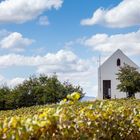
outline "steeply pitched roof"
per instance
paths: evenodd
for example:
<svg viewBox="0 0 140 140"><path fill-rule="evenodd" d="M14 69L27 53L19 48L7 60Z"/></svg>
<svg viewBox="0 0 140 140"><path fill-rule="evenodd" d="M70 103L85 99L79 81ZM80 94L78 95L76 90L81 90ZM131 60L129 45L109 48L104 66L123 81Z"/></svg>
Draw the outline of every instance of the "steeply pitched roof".
<svg viewBox="0 0 140 140"><path fill-rule="evenodd" d="M118 54L120 54L124 56L130 61L139 69L139 66L136 64L127 56L119 49L115 51L106 61L102 64L101 65L99 68L103 66L114 56Z"/></svg>

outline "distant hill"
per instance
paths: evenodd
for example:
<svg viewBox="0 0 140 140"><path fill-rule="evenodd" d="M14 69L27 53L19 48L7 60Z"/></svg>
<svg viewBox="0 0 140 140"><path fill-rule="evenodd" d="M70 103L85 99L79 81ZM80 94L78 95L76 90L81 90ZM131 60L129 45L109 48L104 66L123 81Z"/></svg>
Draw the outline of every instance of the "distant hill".
<svg viewBox="0 0 140 140"><path fill-rule="evenodd" d="M95 97L84 96L81 101L92 101L96 99Z"/></svg>

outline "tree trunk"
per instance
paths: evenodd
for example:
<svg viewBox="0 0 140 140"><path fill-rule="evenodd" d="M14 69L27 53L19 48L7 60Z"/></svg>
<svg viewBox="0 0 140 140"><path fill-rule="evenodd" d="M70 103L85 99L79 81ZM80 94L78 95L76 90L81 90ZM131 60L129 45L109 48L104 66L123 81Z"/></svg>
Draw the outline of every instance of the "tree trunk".
<svg viewBox="0 0 140 140"><path fill-rule="evenodd" d="M135 94L132 92L128 92L127 97L128 98L135 98Z"/></svg>

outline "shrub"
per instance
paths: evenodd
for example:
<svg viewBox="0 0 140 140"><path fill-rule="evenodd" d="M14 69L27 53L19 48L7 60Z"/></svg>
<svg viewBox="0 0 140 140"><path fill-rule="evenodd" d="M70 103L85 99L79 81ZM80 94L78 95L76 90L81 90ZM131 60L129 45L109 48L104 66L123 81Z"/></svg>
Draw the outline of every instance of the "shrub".
<svg viewBox="0 0 140 140"><path fill-rule="evenodd" d="M95 139L96 140L138 140L140 137L140 105L139 100L133 99L107 100L103 101L85 102L76 102L76 98L78 99L77 94L69 95L68 99L64 101L57 105L41 106L32 107L28 108L23 108L18 110L12 111L4 111L0 112L0 139L10 139L23 140L27 139L32 140L44 139L61 140L91 140Z"/></svg>

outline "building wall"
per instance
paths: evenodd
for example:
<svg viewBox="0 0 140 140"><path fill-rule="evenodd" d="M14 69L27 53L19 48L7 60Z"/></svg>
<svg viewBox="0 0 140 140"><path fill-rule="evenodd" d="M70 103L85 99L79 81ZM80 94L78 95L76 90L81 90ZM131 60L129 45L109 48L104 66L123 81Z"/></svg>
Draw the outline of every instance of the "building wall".
<svg viewBox="0 0 140 140"><path fill-rule="evenodd" d="M98 97L99 99L103 99L103 80L111 80L111 98L123 98L127 97L126 94L127 93L121 93L118 89L117 91L117 86L119 83L120 82L116 79L117 77L116 73L117 75L119 68L119 66L117 66L117 59L119 58L121 61L121 66L125 65L124 64L124 63L130 65L130 66L138 68L138 66L130 60L127 56L122 53L122 51L118 50L112 55L112 56L99 67L98 72ZM138 93L136 96L138 99L140 96Z"/></svg>

